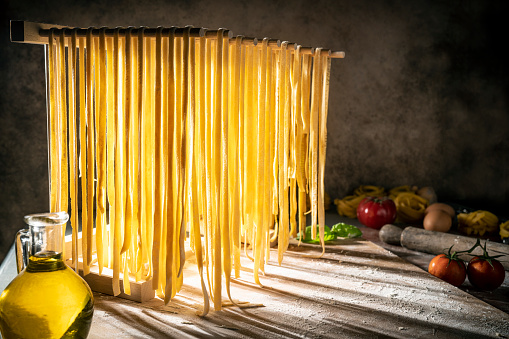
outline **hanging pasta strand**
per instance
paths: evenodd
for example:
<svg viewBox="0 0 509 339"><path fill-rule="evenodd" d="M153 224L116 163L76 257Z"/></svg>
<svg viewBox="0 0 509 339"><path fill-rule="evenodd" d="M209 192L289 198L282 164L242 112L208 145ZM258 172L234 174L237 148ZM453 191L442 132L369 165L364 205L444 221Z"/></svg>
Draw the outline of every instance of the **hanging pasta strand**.
<svg viewBox="0 0 509 339"><path fill-rule="evenodd" d="M214 63L215 57L212 50L212 43L210 39L207 39L205 52L206 54L206 93L205 97L206 103L205 107L206 111L205 132L206 145L205 150L205 165L206 209L205 241L206 247L206 257L205 257L207 272L207 281L212 300L214 301L213 277L213 263L214 259L213 252L213 217L212 213L213 209L212 202L213 195L212 178L212 133L214 105L213 98L212 65Z"/></svg>
<svg viewBox="0 0 509 339"><path fill-rule="evenodd" d="M310 115L309 100L310 102L311 64L311 55L309 54L302 55L301 80L301 97L300 95L301 112L299 121L302 126L298 129L301 131L300 136L300 144L297 145L299 154L297 174L297 180L300 178L299 189L298 207L299 213L299 232L303 236L306 225L306 218L307 204L306 199L309 192L309 186L308 153L309 147ZM301 236L299 239L299 245L302 239Z"/></svg>
<svg viewBox="0 0 509 339"><path fill-rule="evenodd" d="M109 224L107 241L103 240L103 256L107 256L107 260L103 258L106 267L113 268L113 263L112 253L113 246L115 218L115 152L116 132L115 119L116 111L114 105L114 98L117 92L114 86L114 75L113 62L114 58L113 39L109 37L106 42L109 53L107 53L107 84L106 88L107 104L107 144L107 183L108 217Z"/></svg>
<svg viewBox="0 0 509 339"><path fill-rule="evenodd" d="M96 120L97 148L97 187L96 204L97 208L96 215L96 244L99 272L101 275L104 264L104 255L103 248L104 230L106 223L106 120L107 116L106 97L107 88L106 75L106 44L105 27L101 31L99 39L99 62L97 66L99 69L99 74L100 80L96 86L98 95L98 107Z"/></svg>
<svg viewBox="0 0 509 339"><path fill-rule="evenodd" d="M230 221L231 229L231 245L233 249L233 264L236 278L240 277L240 248L241 244L240 237L240 228L234 225L240 225L241 221L240 198L240 182L239 178L240 168L240 164L239 157L236 151L240 147L239 136L240 101L239 96L241 63L242 39L244 37L238 36L235 39L235 45L232 46L232 54L233 60L230 64L233 75L231 79L230 93L231 97L230 124L228 128L229 136L228 144L229 154L229 168L231 168L229 181L231 196L231 217Z"/></svg>
<svg viewBox="0 0 509 339"><path fill-rule="evenodd" d="M132 33L131 34L133 28L129 28L126 33L125 44L125 77L124 100L124 141L125 147L124 156L126 164L129 166L126 170L125 181L126 193L124 223L124 239L121 254L124 254L130 246L131 242L131 230L133 201L132 192L132 178L130 151L132 144L129 139L132 127L131 109L132 91Z"/></svg>
<svg viewBox="0 0 509 339"><path fill-rule="evenodd" d="M306 206L305 171L305 156L303 148L304 140L304 125L302 117L302 92L303 82L302 78L303 68L302 64L305 57L300 54L301 46L299 45L296 50L294 69L295 80L294 89L295 98L293 102L295 110L295 123L296 127L295 144L295 175L297 183L297 199L298 221L298 230L299 234L303 235L306 224L305 213ZM299 243L303 238L299 237Z"/></svg>
<svg viewBox="0 0 509 339"><path fill-rule="evenodd" d="M239 136L238 149L237 147L238 153L239 172L237 176L237 179L239 183L239 210L240 212L238 228L239 235L239 254L240 256L240 251L242 235L245 223L245 208L244 203L246 195L245 191L246 189L246 185L244 178L246 164L245 163L245 153L246 149L245 142L245 111L244 98L245 94L244 92L246 85L246 44L241 44L239 57L240 58L239 73L238 103L239 101L238 110L239 121L238 130Z"/></svg>
<svg viewBox="0 0 509 339"><path fill-rule="evenodd" d="M291 154L290 163L291 168L290 179L290 221L291 227L290 234L293 238L297 236L297 209L298 205L297 182L298 180L302 182L302 178L298 178L298 168L300 152L299 149L302 135L302 123L297 123L300 119L300 58L301 60L300 51L301 47L299 44L292 55L291 78L291 122L290 126L291 130L290 149Z"/></svg>
<svg viewBox="0 0 509 339"><path fill-rule="evenodd" d="M278 86L279 90L278 97L278 172L279 218L278 253L278 262L280 265L283 259L283 255L288 245L289 222L288 205L288 162L287 164L288 156L287 151L289 146L287 135L289 132L287 122L288 117L287 104L287 82L286 78L287 72L287 48L288 42L284 41L281 46L281 50L279 54L279 79Z"/></svg>
<svg viewBox="0 0 509 339"><path fill-rule="evenodd" d="M173 180L174 156L175 122L174 118L176 101L175 94L176 81L175 74L175 47L174 43L175 37L175 28L171 28L169 33L168 48L168 92L166 93L168 104L168 109L166 122L168 152L172 151L168 156L166 163L166 170L167 174L166 181L166 204L167 208L166 223L167 232L164 240L166 244L165 261L166 259L165 303L168 302L173 294L174 265L172 260L173 256L174 232L175 225L174 216L175 192L176 188Z"/></svg>
<svg viewBox="0 0 509 339"><path fill-rule="evenodd" d="M230 206L229 172L234 169L229 167L228 156L228 136L229 132L228 125L230 111L228 106L229 98L229 90L228 81L230 76L228 64L229 62L229 44L228 31L224 31L221 37L222 41L222 64L221 68L222 72L222 78L221 117L221 160L220 199L220 219L222 267L222 271L225 277L226 285L225 285L228 297L233 302L230 291L231 263L230 221Z"/></svg>
<svg viewBox="0 0 509 339"><path fill-rule="evenodd" d="M172 292L170 298L174 297L180 289L182 283L181 266L182 251L181 253L182 232L185 232L184 217L184 209L182 205L179 201L184 201L185 197L185 166L186 162L185 147L186 124L188 104L188 92L187 79L188 61L187 56L183 51L187 49L188 39L188 34L184 33L183 39L176 39L176 54L175 58L176 64L176 96L175 127L174 150L175 148L174 171L174 206L173 210L174 216L174 225L172 243L173 249L171 253L173 262L172 277Z"/></svg>
<svg viewBox="0 0 509 339"><path fill-rule="evenodd" d="M86 240L87 244L86 249L86 258L83 258L84 263L88 266L92 263L93 239L93 230L94 188L95 169L94 142L94 126L93 81L94 76L93 71L93 63L94 57L92 29L88 29L86 39L87 56L86 65L86 78L87 82L86 93L86 135L87 145L86 149L87 153L86 162L86 169L88 181L86 179L87 193L86 197L87 201L87 207L86 212L87 216L86 235Z"/></svg>
<svg viewBox="0 0 509 339"><path fill-rule="evenodd" d="M217 34L215 60L214 95L214 110L213 133L214 137L212 176L213 182L212 186L214 190L214 196L217 198L220 191L220 187L221 161L219 161L221 153L221 127L222 99L222 79L223 65L222 61L223 47L223 29L219 29ZM222 202L219 195L215 205L215 211L217 211L213 217L212 233L213 249L213 288L214 292L213 295L214 309L217 311L222 309L222 273L221 236L221 225L219 220L221 211L218 208Z"/></svg>
<svg viewBox="0 0 509 339"><path fill-rule="evenodd" d="M141 180L140 165L140 126L141 115L138 102L140 101L138 88L139 82L138 50L137 47L138 40L133 33L132 54L132 80L131 91L132 95L131 106L132 117L131 124L132 122L131 134L129 138L131 143L130 152L130 165L132 194L131 245L128 251L129 273L134 275L135 279L139 266L138 262L139 260L138 253L139 255L140 236L140 184Z"/></svg>
<svg viewBox="0 0 509 339"><path fill-rule="evenodd" d="M115 192L115 216L113 228L113 243L112 253L113 263L113 277L112 286L114 295L120 294L120 279L121 251L121 231L123 224L123 203L123 182L122 178L123 172L123 158L122 153L124 145L122 138L124 131L121 127L120 103L122 99L122 93L120 89L120 66L123 62L120 45L119 29L116 29L114 35L114 45L113 49L114 61L114 86L116 94L114 98L114 109L116 137L114 174Z"/></svg>
<svg viewBox="0 0 509 339"><path fill-rule="evenodd" d="M323 73L319 75L322 77L321 86L322 91L321 96L321 100L319 120L319 144L318 153L319 151L318 164L318 222L320 226L320 241L322 245L322 256L325 252L324 235L325 216L324 203L324 178L326 154L327 132L326 121L327 123L329 86L329 81L331 61L329 52L327 55L320 55L321 61L320 60L321 69L315 71Z"/></svg>
<svg viewBox="0 0 509 339"><path fill-rule="evenodd" d="M153 267L157 267L159 265L154 263L154 259L159 263L158 258L154 258L154 250L155 242L160 239L155 237L154 231L153 214L153 198L154 194L153 185L153 164L154 144L148 141L152 139L153 133L153 119L151 102L151 71L150 67L151 63L151 39L145 39L143 35L144 27L139 31L138 55L138 59L140 63L138 73L138 94L141 99L139 103L141 106L141 120L140 125L142 129L141 134L141 140L147 140L142 143L140 153L141 157L140 170L142 176L140 185L142 197L140 206L142 231L142 240L145 245L142 249L143 272L137 273L146 280L152 279L152 283L158 279L153 277L154 271ZM166 144L171 145L170 140L167 140Z"/></svg>
<svg viewBox="0 0 509 339"><path fill-rule="evenodd" d="M195 158L196 146L195 148L196 138L196 90L195 85L196 69L196 56L195 52L196 44L194 38L189 36L187 49L188 59L188 66L187 79L189 98L188 100L189 108L187 119L186 128L188 135L186 139L186 145L185 182L185 188L184 221L185 225L184 228L189 234L189 246L194 249L194 225L198 217L196 191L192 188L196 186L197 179L196 177ZM185 261L185 246L182 242L181 253L184 249L184 256L181 255L181 269ZM185 240L185 236L181 239Z"/></svg>
<svg viewBox="0 0 509 339"><path fill-rule="evenodd" d="M161 273L161 267L164 267L165 261L159 262L162 258L161 253L163 230L163 200L164 190L162 174L161 152L162 148L161 140L162 134L161 79L161 70L162 28L158 28L156 33L155 44L155 96L154 100L155 108L155 126L154 167L154 185L158 188L154 192L154 228L153 251L152 257L155 259L153 265L156 268L153 281L153 289L157 290L161 288L159 275Z"/></svg>
<svg viewBox="0 0 509 339"><path fill-rule="evenodd" d="M318 137L318 114L319 104L318 95L319 93L317 84L319 77L319 72L313 72L313 77L311 87L310 123L310 134L309 138L310 142L308 163L309 169L310 185L309 189L310 195L311 209L312 239L314 239L316 235L317 219L317 173L316 169L318 157L317 155ZM319 68L319 64L321 49L317 48L313 57L313 69L316 70Z"/></svg>
<svg viewBox="0 0 509 339"><path fill-rule="evenodd" d="M272 164L272 179L271 177L272 183L271 188L272 196L268 199L272 198L272 213L274 217L274 223L275 221L273 239L270 240L271 242L276 240L279 233L277 219L279 212L279 182L278 157L279 147L278 149L279 141L279 90L279 51L271 51L271 62L272 66L271 73L272 75L270 92L271 96L270 105L270 110L272 115L271 120L271 152L270 156Z"/></svg>
<svg viewBox="0 0 509 339"><path fill-rule="evenodd" d="M275 222L277 214L277 201L275 193L277 190L277 176L275 175L276 159L276 104L275 95L276 81L275 54L270 44L267 59L267 89L266 96L267 100L266 111L267 116L266 121L266 129L269 131L266 134L266 164L265 169L266 181L266 194L265 192L267 206L266 225L266 257L265 261L268 262L270 259L270 245L276 238L279 232L275 228ZM270 234L270 230L274 230L271 238Z"/></svg>
<svg viewBox="0 0 509 339"><path fill-rule="evenodd" d="M59 211L63 211L67 212L68 208L68 162L67 143L68 139L67 130L67 120L66 97L66 82L65 49L66 40L65 39L64 31L60 29L60 33L58 41L59 76L59 83L58 87L59 93L59 98L58 121L60 131L58 141L59 145L60 163L60 195ZM62 234L62 244L65 244L65 230ZM65 258L65 246L62 246L63 253L62 254Z"/></svg>
<svg viewBox="0 0 509 339"><path fill-rule="evenodd" d="M133 93L132 65L133 61L132 52L132 46L133 42L132 33L133 27L127 29L124 47L125 49L125 66L124 70L125 78L124 99L123 103L124 113L124 138L125 148L123 151L123 161L125 172L123 178L123 183L125 195L123 201L125 205L124 210L124 225L123 244L121 249L121 253L123 262L123 281L124 293L130 295L129 268L129 255L128 250L130 249L132 242L134 216L133 207L134 200L133 197L133 181L134 174L132 152L133 142L131 137L133 129L133 111L132 107Z"/></svg>
<svg viewBox="0 0 509 339"><path fill-rule="evenodd" d="M265 96L266 92L266 72L267 56L268 38L262 40L261 48L257 48L256 53L260 54L261 58L257 72L258 93L260 97L258 101L258 122L256 139L258 148L256 151L257 159L257 184L255 198L255 208L254 231L256 241L251 243L254 245L253 255L254 259L254 275L255 283L261 285L258 274L264 255L262 243L264 226L263 225L266 211L264 207L266 203L264 198L265 180L265 143L266 139L265 120L266 116L265 107L266 100Z"/></svg>
<svg viewBox="0 0 509 339"><path fill-rule="evenodd" d="M77 83L76 67L77 51L77 33L74 29L71 35L71 43L68 49L68 75L69 83L68 87L69 107L69 166L70 200L72 239L71 245L72 267L75 271L79 271L78 262L78 191L77 154L77 113L79 107L76 100L79 94L78 91L79 87Z"/></svg>
<svg viewBox="0 0 509 339"><path fill-rule="evenodd" d="M161 160L160 167L161 165L162 184L161 189L164 194L162 201L162 226L163 230L161 239L166 239L168 230L168 195L169 188L167 184L168 180L168 171L167 167L169 155L168 143L167 143L169 132L167 128L169 116L168 115L168 81L169 83L168 74L168 39L163 34L161 29L161 91L161 115L161 130ZM165 245L160 254L164 262L166 263L166 255L167 251ZM166 282L166 273L165 271L165 279L163 279L163 284ZM156 35L156 41L158 38L156 33ZM167 243L163 241L163 245ZM160 288L164 288L164 284L163 286Z"/></svg>
<svg viewBox="0 0 509 339"><path fill-rule="evenodd" d="M55 42L54 29L51 29L49 33L47 52L48 81L47 81L49 105L48 115L48 119L50 159L50 212L57 212L59 209L59 194L60 190L58 189L59 181L59 174L58 165L60 164L57 143L58 138L60 134L58 131L57 116L57 86L55 76L55 65L56 61L55 50Z"/></svg>
<svg viewBox="0 0 509 339"><path fill-rule="evenodd" d="M187 26L183 35L183 54L182 87L184 91L182 98L183 105L182 110L184 115L182 120L184 123L182 126L181 162L181 175L180 196L184 202L185 196L185 180L193 177L186 167L186 161L192 161L192 149L187 148L186 140L190 139L190 146L192 146L193 136L192 130L185 124L191 119L194 125L194 84L192 75L194 71L194 65L190 65L190 34L191 26ZM184 244L186 231L184 213L184 208L181 206L180 214L178 246L179 263L177 275L179 279L179 284L178 289L180 289L182 282L182 276L185 260L185 248Z"/></svg>
<svg viewBox="0 0 509 339"><path fill-rule="evenodd" d="M195 143L195 160L198 164L192 167L197 173L193 194L198 201L199 211L192 224L193 230L192 234L194 238L194 249L204 300L204 307L202 312L196 313L200 316L205 316L209 311L210 306L208 293L204 278L203 263L203 256L200 223L206 221L206 195L204 192L205 187L204 180L205 170L204 166L205 148L205 92L205 38L201 37L199 40L198 61L198 77L199 81L198 85L196 125L198 132L196 136L197 140Z"/></svg>
<svg viewBox="0 0 509 339"><path fill-rule="evenodd" d="M87 227L88 223L87 216L87 172L86 168L87 150L86 119L86 102L85 93L86 89L85 82L85 39L81 38L79 40L79 123L79 174L81 178L81 207L82 251L82 258L84 275L89 274L89 266L85 259L87 255L87 247L88 243L87 238Z"/></svg>
<svg viewBox="0 0 509 339"><path fill-rule="evenodd" d="M262 197L267 197L271 196L272 182L271 168L272 164L271 154L272 150L271 142L273 135L271 128L272 124L271 88L271 57L272 53L268 37L265 45L262 41L261 51L262 49L262 60L261 64L262 70L261 74L262 80L262 85L264 88L261 98L264 102L261 113L264 115L264 132L263 136L264 140L263 149L263 185L260 193ZM265 275L265 262L269 260L270 256L269 247L270 249L270 241L269 230L272 225L273 218L272 203L271 199L264 198L262 206L262 211L263 217L261 220L261 229L260 241L261 245L260 254L260 271Z"/></svg>
<svg viewBox="0 0 509 339"><path fill-rule="evenodd" d="M243 172L242 170L243 189L244 193L242 203L243 215L243 219L241 232L244 239L244 252L247 257L247 246L249 235L251 205L247 197L248 194L252 194L252 184L248 179L253 166L251 157L252 155L249 148L253 141L251 129L253 125L252 119L252 104L251 97L253 90L252 70L253 66L253 46L247 45L245 49L242 72L244 76L244 89L242 106L243 108L242 121L243 141Z"/></svg>
<svg viewBox="0 0 509 339"><path fill-rule="evenodd" d="M249 257L251 260L256 262L255 254L256 250L256 227L258 215L257 192L259 190L258 185L259 182L251 179L259 176L257 162L259 159L259 141L258 132L259 126L258 121L262 118L259 114L258 97L256 94L258 90L260 52L257 46L250 47L250 58L247 70L248 74L247 81L249 82L248 87L248 92L245 98L248 106L246 110L246 137L249 139L246 141L247 149L245 156L247 156L246 167L246 192L255 197L245 201L246 209L246 232L247 242L251 247L253 257Z"/></svg>

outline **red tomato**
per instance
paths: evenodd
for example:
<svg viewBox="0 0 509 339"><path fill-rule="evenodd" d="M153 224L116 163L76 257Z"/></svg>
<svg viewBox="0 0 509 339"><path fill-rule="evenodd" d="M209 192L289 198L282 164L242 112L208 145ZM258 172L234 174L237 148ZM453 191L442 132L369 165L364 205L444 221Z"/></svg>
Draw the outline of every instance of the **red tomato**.
<svg viewBox="0 0 509 339"><path fill-rule="evenodd" d="M379 229L386 224L393 223L396 218L396 207L393 201L386 197L365 197L359 204L357 208L357 216L359 221L364 225L371 228Z"/></svg>
<svg viewBox="0 0 509 339"><path fill-rule="evenodd" d="M456 259L451 259L445 254L439 254L431 260L428 268L428 272L433 275L455 286L460 286L464 281L466 277L466 269L465 265L462 260Z"/></svg>
<svg viewBox="0 0 509 339"><path fill-rule="evenodd" d="M504 282L505 276L505 270L503 266L499 261L495 259L491 259L491 266L489 261L485 259L476 256L471 259L468 266L467 272L470 283L475 287L481 290L491 291L497 288Z"/></svg>

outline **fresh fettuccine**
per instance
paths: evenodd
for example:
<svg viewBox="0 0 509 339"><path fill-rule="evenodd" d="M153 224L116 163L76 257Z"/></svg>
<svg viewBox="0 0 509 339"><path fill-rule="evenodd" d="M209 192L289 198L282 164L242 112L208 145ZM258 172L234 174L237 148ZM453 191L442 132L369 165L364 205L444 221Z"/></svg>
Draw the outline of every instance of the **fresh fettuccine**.
<svg viewBox="0 0 509 339"><path fill-rule="evenodd" d="M204 309L198 314L205 315L209 310L209 295L216 311L222 309L224 285L229 299L231 274L239 278L242 251L253 261L254 281L262 286L261 274L270 256L270 242L278 240L277 258L280 264L292 238L306 226L306 197L310 195L312 235L318 226L323 250L324 212L323 208L326 131L330 54L327 50L304 48L296 44L265 39L258 44L256 39L241 37L232 38L228 30L207 31L190 27L149 29L131 27L127 29L86 29L83 35L78 28L69 33L53 29L49 33L48 69L51 211L67 210L67 201L70 197L73 247L70 256L76 269L80 260L86 275L97 262L100 273L105 267L113 270L113 294L130 293L129 280L152 280L152 287L167 304L183 286L186 242L195 254L204 294ZM82 241L81 254L77 249L77 241ZM81 225L82 237L78 240L78 225Z"/></svg>

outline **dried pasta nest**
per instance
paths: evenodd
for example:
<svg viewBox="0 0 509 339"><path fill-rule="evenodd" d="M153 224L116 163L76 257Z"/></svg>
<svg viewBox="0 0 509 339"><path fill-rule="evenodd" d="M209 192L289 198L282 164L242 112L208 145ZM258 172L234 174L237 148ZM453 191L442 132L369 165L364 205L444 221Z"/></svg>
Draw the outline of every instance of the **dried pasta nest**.
<svg viewBox="0 0 509 339"><path fill-rule="evenodd" d="M488 233L495 233L498 228L498 224L499 220L497 216L492 213L488 211L482 210L478 210L470 213L461 213L457 215L458 221L458 229L459 231L468 235L478 236L482 236Z"/></svg>
<svg viewBox="0 0 509 339"><path fill-rule="evenodd" d="M362 185L357 188L353 192L355 196L370 196L381 197L386 195L386 193L384 187L379 186L367 185Z"/></svg>
<svg viewBox="0 0 509 339"><path fill-rule="evenodd" d="M417 187L415 186L403 185L401 186L395 187L389 190L389 198L393 200L400 194L403 193L414 193L417 191Z"/></svg>
<svg viewBox="0 0 509 339"><path fill-rule="evenodd" d="M429 204L429 201L413 192L404 192L398 194L394 199L395 204L397 209L397 220L402 222L411 223L417 222L423 219L425 211Z"/></svg>
<svg viewBox="0 0 509 339"><path fill-rule="evenodd" d="M499 234L502 239L507 238L509 238L509 220L500 224L499 229Z"/></svg>
<svg viewBox="0 0 509 339"><path fill-rule="evenodd" d="M357 208L359 204L367 195L350 195L340 199L334 199L334 203L336 206L337 211L339 215L344 216L351 218L357 218Z"/></svg>

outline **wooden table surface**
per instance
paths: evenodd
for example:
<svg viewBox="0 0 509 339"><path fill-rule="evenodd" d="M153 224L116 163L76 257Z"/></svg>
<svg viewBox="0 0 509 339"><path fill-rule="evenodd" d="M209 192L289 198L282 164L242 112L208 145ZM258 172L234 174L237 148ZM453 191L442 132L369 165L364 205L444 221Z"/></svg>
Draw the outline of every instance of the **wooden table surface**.
<svg viewBox="0 0 509 339"><path fill-rule="evenodd" d="M381 338L385 337L402 338L458 338L509 337L509 314L483 301L462 289L448 284L430 275L424 270L366 239L374 236L372 232L364 229L364 237L359 239L339 240L328 246L325 255L319 259L310 257L321 253L321 247L314 245L290 246L281 266L277 265L277 251L271 251L271 259L261 279L264 288L254 284L251 261L243 257L241 277L232 281L231 288L233 300L264 305L250 308L226 307L220 312L211 311L207 317L198 317L195 312L202 308L203 298L195 265L192 259L186 263L183 290L166 306L157 298L141 304L136 302L95 293L95 314L89 338L316 338ZM9 280L5 261L0 270L1 281ZM507 291L507 279L501 291ZM330 225L333 217L328 216Z"/></svg>

